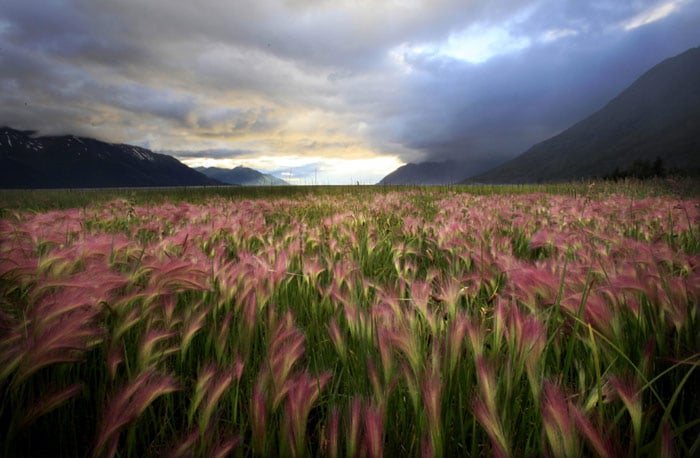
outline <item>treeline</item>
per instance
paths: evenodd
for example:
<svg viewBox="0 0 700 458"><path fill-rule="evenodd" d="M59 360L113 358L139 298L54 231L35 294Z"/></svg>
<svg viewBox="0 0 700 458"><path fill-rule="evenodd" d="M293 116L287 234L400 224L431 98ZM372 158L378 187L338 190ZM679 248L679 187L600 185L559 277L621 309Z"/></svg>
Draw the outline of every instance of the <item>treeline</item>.
<svg viewBox="0 0 700 458"><path fill-rule="evenodd" d="M639 159L634 161L630 167L626 169L621 169L617 167L609 174L603 176L603 180L610 180L614 181L631 178L640 179L662 178L672 174L677 176L679 171L675 170L668 170L664 165L663 161L659 156L653 161Z"/></svg>

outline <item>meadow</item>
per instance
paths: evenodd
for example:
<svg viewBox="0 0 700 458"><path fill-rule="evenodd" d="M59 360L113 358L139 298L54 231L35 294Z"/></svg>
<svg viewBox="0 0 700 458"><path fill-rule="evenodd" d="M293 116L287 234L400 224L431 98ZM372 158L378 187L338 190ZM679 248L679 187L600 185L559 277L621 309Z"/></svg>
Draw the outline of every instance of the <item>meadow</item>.
<svg viewBox="0 0 700 458"><path fill-rule="evenodd" d="M700 452L700 315L700 200L646 189L584 185L579 187L311 188L253 190L83 193L19 192L1 194L0 233L0 456L214 456L558 456L697 456Z"/></svg>

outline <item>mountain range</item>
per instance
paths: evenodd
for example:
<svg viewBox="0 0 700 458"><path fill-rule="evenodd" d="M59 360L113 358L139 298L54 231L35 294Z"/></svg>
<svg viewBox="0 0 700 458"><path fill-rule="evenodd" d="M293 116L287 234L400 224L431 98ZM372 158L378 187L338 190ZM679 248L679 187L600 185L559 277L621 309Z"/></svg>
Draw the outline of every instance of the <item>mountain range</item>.
<svg viewBox="0 0 700 458"><path fill-rule="evenodd" d="M122 144L112 144L89 138L73 136L51 136L35 137L33 131L21 131L3 126L0 130L0 188L78 188L113 187L191 186L223 185L224 184L188 167L169 155L159 154L137 146Z"/></svg>
<svg viewBox="0 0 700 458"><path fill-rule="evenodd" d="M232 169L228 169L213 167L198 167L194 169L213 179L227 184L245 186L269 186L290 185L286 181L269 174L262 173L254 169L242 166L238 166Z"/></svg>
<svg viewBox="0 0 700 458"><path fill-rule="evenodd" d="M0 189L68 188L135 187L171 186L210 186L235 185L246 186L269 185L287 185L286 181L250 168L240 166L233 169L209 168L192 169L170 155L157 153L134 145L106 143L95 139L70 135L60 136L36 136L34 131L22 131L6 127L0 127Z"/></svg>
<svg viewBox="0 0 700 458"><path fill-rule="evenodd" d="M636 162L643 161L650 163L661 160L665 168L700 177L700 46L665 60L651 68L602 108L559 134L533 146L522 154L483 173L459 180L465 183L516 183L568 181L586 178L604 177L618 171L632 168ZM448 163L427 162L404 166L386 176L380 183L391 180L393 184L426 184L454 182L455 167Z"/></svg>

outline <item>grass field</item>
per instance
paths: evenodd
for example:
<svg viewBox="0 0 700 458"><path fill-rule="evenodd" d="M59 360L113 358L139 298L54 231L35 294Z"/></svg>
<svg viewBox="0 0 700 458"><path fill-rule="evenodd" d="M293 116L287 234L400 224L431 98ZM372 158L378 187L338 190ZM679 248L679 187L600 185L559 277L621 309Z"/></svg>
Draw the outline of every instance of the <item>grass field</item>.
<svg viewBox="0 0 700 458"><path fill-rule="evenodd" d="M697 456L700 452L700 372L700 200L633 183L597 184L505 187L391 188L363 187L11 192L0 193L0 455L7 456L597 456Z"/></svg>

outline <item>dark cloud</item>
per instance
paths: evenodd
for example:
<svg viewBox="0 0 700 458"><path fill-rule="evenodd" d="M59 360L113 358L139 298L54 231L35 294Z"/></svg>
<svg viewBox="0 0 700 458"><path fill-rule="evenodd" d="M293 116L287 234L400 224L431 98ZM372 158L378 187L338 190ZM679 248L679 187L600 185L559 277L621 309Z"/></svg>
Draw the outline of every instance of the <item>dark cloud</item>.
<svg viewBox="0 0 700 458"><path fill-rule="evenodd" d="M395 140L424 153L422 157L433 159L495 158L501 161L520 153L533 144L555 134L598 109L653 65L690 47L700 44L697 10L641 27L633 33L608 28L628 17L611 7L602 11L613 16L601 22L599 17L591 16L587 22L595 22L597 29L606 30L592 38L588 32L561 38L552 42L538 42L519 52L497 57L476 65L429 53L406 56L406 62L419 76L409 79L405 93L411 99L404 102L413 114L405 118L400 131L394 134Z"/></svg>
<svg viewBox="0 0 700 458"><path fill-rule="evenodd" d="M260 0L180 2L161 0L55 0L44 2L5 0L0 15L0 123L47 133L73 133L179 151L179 158L231 158L255 155L369 157L384 154L398 156L405 161L460 159L480 169L515 155L591 113L658 61L700 44L700 6L693 0L656 0L573 2L554 0L515 0L496 2L466 2L459 0L430 0L358 2L338 0Z"/></svg>

